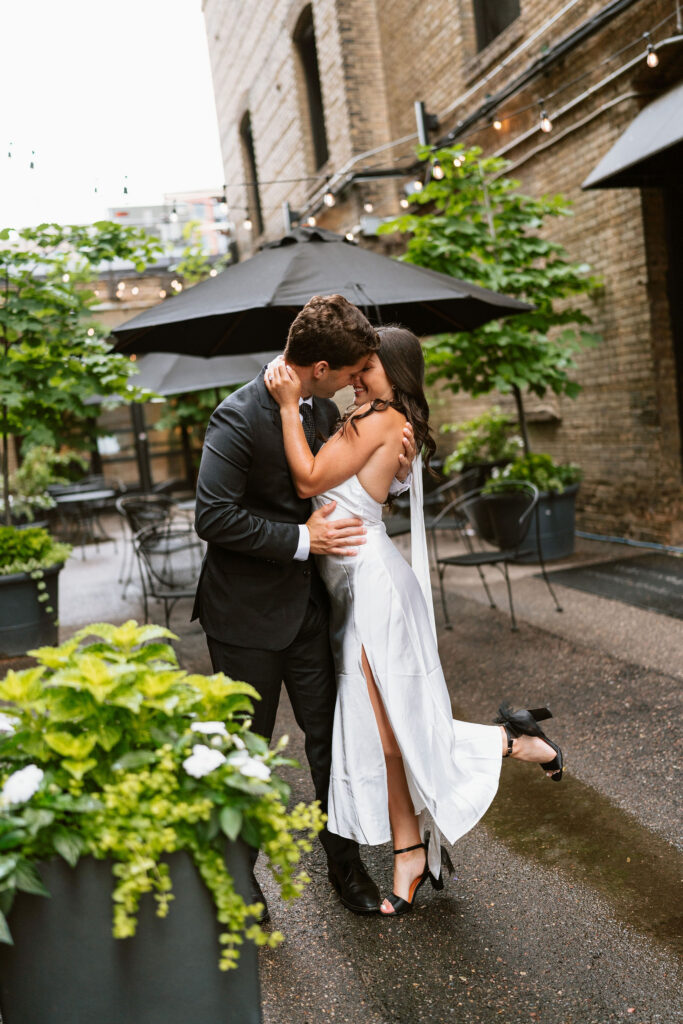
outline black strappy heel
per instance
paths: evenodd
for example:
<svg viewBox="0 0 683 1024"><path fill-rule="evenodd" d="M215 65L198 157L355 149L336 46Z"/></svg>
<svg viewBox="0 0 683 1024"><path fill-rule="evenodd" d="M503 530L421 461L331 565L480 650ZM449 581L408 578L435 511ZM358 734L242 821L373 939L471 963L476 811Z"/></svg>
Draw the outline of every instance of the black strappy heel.
<svg viewBox="0 0 683 1024"><path fill-rule="evenodd" d="M428 867L427 848L427 842L422 842L406 848L393 850L393 854L397 855L421 848L425 850L425 867L423 873L412 881L409 891L409 898L407 901L393 892L387 899L394 909L393 913L384 913L380 911L381 916L392 918L412 911L418 890L424 883L429 878L434 889L440 892L444 887L443 877L435 878Z"/></svg>
<svg viewBox="0 0 683 1024"><path fill-rule="evenodd" d="M551 711L546 707L531 709L525 709L514 711L509 704L505 702L499 708L499 715L494 721L504 727L508 742L507 753L509 757L512 753L513 740L523 735L538 736L556 752L556 756L552 761L539 765L543 771L552 773L550 777L554 781L561 781L564 770L564 760L562 751L559 746L547 737L537 723L553 717Z"/></svg>

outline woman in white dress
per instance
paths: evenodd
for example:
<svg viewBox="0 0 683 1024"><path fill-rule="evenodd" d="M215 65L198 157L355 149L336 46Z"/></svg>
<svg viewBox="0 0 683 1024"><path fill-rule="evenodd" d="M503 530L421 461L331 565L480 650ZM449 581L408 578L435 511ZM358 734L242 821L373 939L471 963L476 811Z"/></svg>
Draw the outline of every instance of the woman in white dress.
<svg viewBox="0 0 683 1024"><path fill-rule="evenodd" d="M500 725L488 726L454 721L437 649L422 513L420 456L414 467L411 499L413 562L412 569L389 538L382 522L382 507L397 469L406 419L413 427L417 451L424 451L427 464L436 447L428 425L429 408L423 391L424 363L420 342L410 331L397 327L379 328L381 344L353 384L357 405L315 457L307 444L299 413L300 384L294 371L283 362L271 364L272 378L265 383L280 407L287 460L299 495L313 498L315 507L337 501L332 517L359 516L366 532L355 556L323 556L317 560L331 600L331 638L338 683L328 813L330 831L372 846L394 839L394 892L380 905L380 913L393 916L411 910L418 888L429 878L436 889L442 888L440 835L453 844L483 816L497 791L502 756L539 763L554 780L562 779L562 751L546 737L536 722L552 716L546 708L513 712L506 704L500 708ZM427 815L433 820L428 848L424 840Z"/></svg>

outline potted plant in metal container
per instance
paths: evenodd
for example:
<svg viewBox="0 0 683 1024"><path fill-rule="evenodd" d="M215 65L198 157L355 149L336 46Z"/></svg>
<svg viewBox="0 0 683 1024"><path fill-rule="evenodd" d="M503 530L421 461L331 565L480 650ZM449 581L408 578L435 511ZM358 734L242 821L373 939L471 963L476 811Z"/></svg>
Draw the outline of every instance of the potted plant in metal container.
<svg viewBox="0 0 683 1024"><path fill-rule="evenodd" d="M57 452L51 445L33 445L26 452L19 467L9 478L9 496L11 523L18 526L28 525L47 526L47 515L55 506L55 502L48 489L52 485L68 484L83 476L88 464L87 457L74 451ZM0 496L0 511L4 511L4 502Z"/></svg>
<svg viewBox="0 0 683 1024"><path fill-rule="evenodd" d="M37 527L20 528L13 526L0 526L0 605L2 612L0 619L0 658L21 655L34 645L56 643L58 638L58 575L71 551L71 547L54 539L46 529Z"/></svg>
<svg viewBox="0 0 683 1024"><path fill-rule="evenodd" d="M179 669L168 629L128 622L119 627L103 623L86 627L61 646L33 650L37 666L9 674L0 685L0 921L0 947L0 1003L6 1024L137 1021L153 1024L185 1024L189 1020L257 1022L261 1020L255 946L241 948L245 937L257 944L275 945L283 936L265 932L255 921L261 905L247 905L243 897L248 862L247 843L264 851L285 899L297 895L307 879L298 862L323 822L318 804L286 810L288 787L273 772L287 762L280 743L274 750L248 730L253 688L222 676L190 675Z"/></svg>
<svg viewBox="0 0 683 1024"><path fill-rule="evenodd" d="M543 560L551 560L567 557L573 553L575 532L575 502L582 474L580 468L572 463L558 464L547 454L530 453L516 459L503 468L495 468L485 488L489 492L495 492L497 481L523 480L534 484L540 492L538 505L530 521L530 526L526 539L520 549L520 562L534 562L538 560L537 532L534 516L538 516L538 524Z"/></svg>
<svg viewBox="0 0 683 1024"><path fill-rule="evenodd" d="M455 448L445 460L444 467L445 472L470 472L473 488L483 486L494 468L504 466L518 455L523 446L522 438L517 432L515 420L495 406L480 415L464 422L444 425L441 429L443 433L454 433L459 436ZM478 473L471 472L476 469Z"/></svg>

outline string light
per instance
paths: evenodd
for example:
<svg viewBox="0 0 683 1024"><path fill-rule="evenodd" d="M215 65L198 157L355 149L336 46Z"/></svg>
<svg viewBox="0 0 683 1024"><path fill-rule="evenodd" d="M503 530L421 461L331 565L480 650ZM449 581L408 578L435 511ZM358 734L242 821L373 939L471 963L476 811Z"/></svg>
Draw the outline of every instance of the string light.
<svg viewBox="0 0 683 1024"><path fill-rule="evenodd" d="M423 184L421 180L417 179L411 183L411 190L414 192L420 192L423 188Z"/></svg>
<svg viewBox="0 0 683 1024"><path fill-rule="evenodd" d="M247 231L251 231L253 227L253 224L251 219L250 218L246 218L243 222L243 228Z"/></svg>
<svg viewBox="0 0 683 1024"><path fill-rule="evenodd" d="M31 159L29 165L29 169L35 169L35 164L34 160L35 156L35 150L31 150Z"/></svg>
<svg viewBox="0 0 683 1024"><path fill-rule="evenodd" d="M433 178L439 180L443 180L445 172L438 159L435 159L433 163L432 170L432 174Z"/></svg>
<svg viewBox="0 0 683 1024"><path fill-rule="evenodd" d="M401 208L406 209L410 206L409 200L407 198L404 198L400 199L399 204Z"/></svg>
<svg viewBox="0 0 683 1024"><path fill-rule="evenodd" d="M364 203L363 208L366 213L372 213L374 208L374 207L373 203L368 201Z"/></svg>
<svg viewBox="0 0 683 1024"><path fill-rule="evenodd" d="M456 156L453 160L453 164L456 169L462 166L462 165L464 161L458 156Z"/></svg>
<svg viewBox="0 0 683 1024"><path fill-rule="evenodd" d="M171 283L171 287L176 291L181 291L182 289L182 285L178 280L174 279Z"/></svg>
<svg viewBox="0 0 683 1024"><path fill-rule="evenodd" d="M131 354L130 356L130 360L131 362L135 362L137 359L137 355L135 354ZM164 295L167 293L163 292L163 296Z"/></svg>
<svg viewBox="0 0 683 1024"><path fill-rule="evenodd" d="M125 290L125 282L123 281L119 281L117 285L117 291L121 291Z"/></svg>
<svg viewBox="0 0 683 1024"><path fill-rule="evenodd" d="M218 209L219 210L219 214L223 219L227 218L229 211L229 206L227 196L227 187L224 183L223 187L222 194Z"/></svg>
<svg viewBox="0 0 683 1024"><path fill-rule="evenodd" d="M502 122L497 116L492 122L492 126L496 131L500 131L502 128Z"/></svg>
<svg viewBox="0 0 683 1024"><path fill-rule="evenodd" d="M312 227L316 225L317 221L316 222L316 217L311 215L306 219L305 224Z"/></svg>
<svg viewBox="0 0 683 1024"><path fill-rule="evenodd" d="M12 148L13 144L11 141L8 146L8 158L12 159Z"/></svg>
<svg viewBox="0 0 683 1024"><path fill-rule="evenodd" d="M212 268L209 272L209 276L212 277L216 277L218 273L218 271L214 268Z"/></svg>
<svg viewBox="0 0 683 1024"><path fill-rule="evenodd" d="M176 206L176 202L175 200L169 217L171 222L175 223L178 219L178 214Z"/></svg>
<svg viewBox="0 0 683 1024"><path fill-rule="evenodd" d="M539 118L540 116L540 129L545 133L550 133L553 126L551 120L543 106L545 100L540 100L539 104L541 108Z"/></svg>
<svg viewBox="0 0 683 1024"><path fill-rule="evenodd" d="M160 289L158 294L161 299L165 298L167 294L166 290L162 289Z"/></svg>
<svg viewBox="0 0 683 1024"><path fill-rule="evenodd" d="M324 194L323 199L324 204L329 208L336 206L336 199L334 195L330 190Z"/></svg>
<svg viewBox="0 0 683 1024"><path fill-rule="evenodd" d="M127 175L124 176L123 195L128 195L128 179Z"/></svg>
<svg viewBox="0 0 683 1024"><path fill-rule="evenodd" d="M355 241L355 237L353 233L348 231L345 235L345 239L351 242Z"/></svg>
<svg viewBox="0 0 683 1024"><path fill-rule="evenodd" d="M133 295L137 295L139 292L139 288L138 286L134 286L131 290Z"/></svg>
<svg viewBox="0 0 683 1024"><path fill-rule="evenodd" d="M62 282L66 283L70 280L70 276L67 272L62 275Z"/></svg>
<svg viewBox="0 0 683 1024"><path fill-rule="evenodd" d="M95 333L95 331L92 327L87 330L87 335L91 337L93 337Z"/></svg>
<svg viewBox="0 0 683 1024"><path fill-rule="evenodd" d="M649 32L645 32L643 38L647 41L646 58L646 63L649 68L654 69L659 65L659 59L654 46L651 41L650 34Z"/></svg>

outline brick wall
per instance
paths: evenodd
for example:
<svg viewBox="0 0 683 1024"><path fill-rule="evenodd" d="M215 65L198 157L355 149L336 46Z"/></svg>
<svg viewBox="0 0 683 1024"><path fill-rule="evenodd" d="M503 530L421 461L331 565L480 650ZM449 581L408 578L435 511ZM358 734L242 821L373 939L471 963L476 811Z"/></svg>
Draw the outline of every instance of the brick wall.
<svg viewBox="0 0 683 1024"><path fill-rule="evenodd" d="M482 119L464 142L507 156L524 191L534 194L563 192L573 203L573 216L551 224L552 238L564 244L574 258L586 260L602 278L605 288L585 305L604 341L600 347L579 354L577 376L584 389L578 399L528 400L530 413L540 404L552 409L559 418L531 424L533 447L580 463L586 474L580 497L582 528L683 544L681 458L670 319L665 284L666 263L661 196L657 190L618 189L581 192L581 183L655 92L676 80L674 49L661 52L661 67L652 73L641 59L625 74L618 69L644 53L643 33L674 12L669 0L639 0L501 106L502 131L496 132ZM477 54L471 0L316 0L313 7L330 156L323 173L334 174L362 153L415 132L413 104L418 99L440 117L439 135L448 132L552 45L606 6L605 0L581 0L546 29L547 22L567 5L559 0L521 0L521 16L482 52ZM250 109L261 181L312 174L305 99L290 36L304 4L281 0L249 6L235 0L204 0L227 183L245 181L236 131L242 111ZM332 210L318 212L318 222L342 232L357 225L364 201L371 199L379 216L396 214L400 189L395 182L385 181L348 188ZM322 182L262 185L266 237L282 233L281 203L286 199L301 210ZM476 401L440 390L432 396L436 423L468 417L497 399ZM389 166L411 152L412 141L385 150L353 166ZM561 88L562 92L545 103L555 125L550 136L538 131L538 101ZM671 20L654 33L655 42L676 31ZM237 185L227 193L234 206L246 205ZM256 241L241 231L239 238L245 256ZM578 104L559 116L557 111L588 91ZM588 90L607 76L614 76L594 92ZM395 250L395 241L370 244ZM439 444L446 451L451 441L443 436Z"/></svg>

